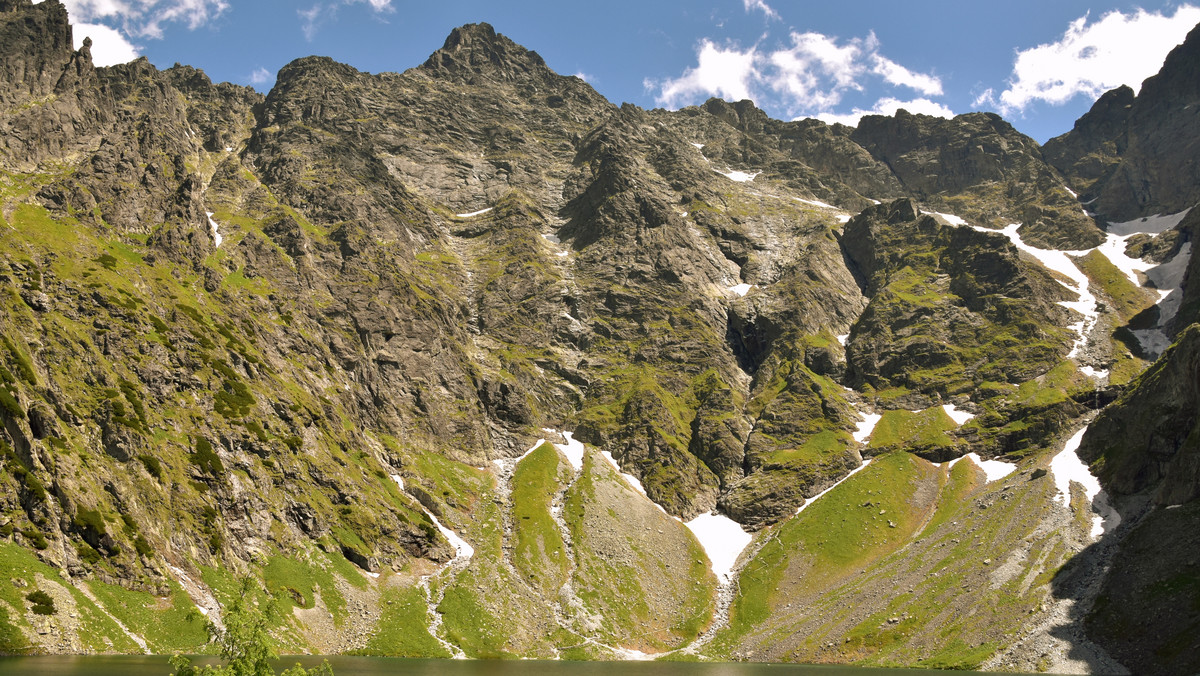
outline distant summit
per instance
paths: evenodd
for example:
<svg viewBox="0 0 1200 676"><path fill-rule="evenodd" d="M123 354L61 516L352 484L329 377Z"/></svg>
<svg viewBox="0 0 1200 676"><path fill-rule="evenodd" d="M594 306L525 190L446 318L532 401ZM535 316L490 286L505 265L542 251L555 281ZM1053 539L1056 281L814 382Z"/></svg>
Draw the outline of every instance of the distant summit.
<svg viewBox="0 0 1200 676"><path fill-rule="evenodd" d="M496 32L492 26L486 23L473 23L453 29L446 39L443 47L433 53L421 67L442 74L451 74L467 80L478 74L510 81L526 74L549 72L548 67L540 55L517 44L503 35Z"/></svg>

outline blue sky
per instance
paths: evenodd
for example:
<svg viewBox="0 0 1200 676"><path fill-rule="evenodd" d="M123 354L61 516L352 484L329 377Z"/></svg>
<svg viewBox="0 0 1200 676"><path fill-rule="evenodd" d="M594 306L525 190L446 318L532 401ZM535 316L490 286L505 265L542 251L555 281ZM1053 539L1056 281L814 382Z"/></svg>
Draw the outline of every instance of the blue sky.
<svg viewBox="0 0 1200 676"><path fill-rule="evenodd" d="M1101 92L1123 83L1135 86L1158 69L1166 52L1200 21L1200 6L1176 2L1090 2L1083 0L1015 0L1005 3L941 0L898 2L894 0L829 1L731 0L719 2L623 0L595 3L471 0L434 3L381 0L64 0L76 24L76 42L90 34L97 63L121 62L142 54L162 69L178 62L202 68L213 78L269 89L279 68L296 57L324 54L368 72L399 71L421 64L455 26L481 20L541 55L556 72L581 75L611 101L672 108L702 102L710 96L752 99L772 116L783 120L810 116L853 124L863 112L892 113L897 107L942 116L982 110L998 112L1040 142L1066 131Z"/></svg>

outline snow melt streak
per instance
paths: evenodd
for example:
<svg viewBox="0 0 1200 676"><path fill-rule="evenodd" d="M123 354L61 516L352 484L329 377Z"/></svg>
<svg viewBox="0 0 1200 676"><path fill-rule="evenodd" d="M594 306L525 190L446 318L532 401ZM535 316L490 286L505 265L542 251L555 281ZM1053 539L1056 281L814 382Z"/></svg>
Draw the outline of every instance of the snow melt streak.
<svg viewBox="0 0 1200 676"><path fill-rule="evenodd" d="M1070 505L1070 483L1075 482L1082 486L1089 504L1093 510L1091 535L1096 538L1120 524L1120 516L1109 504L1106 495L1086 464L1079 458L1077 451L1087 427L1086 426L1067 441L1062 451L1053 458L1050 467L1057 488L1056 501L1064 505Z"/></svg>
<svg viewBox="0 0 1200 676"><path fill-rule="evenodd" d="M215 247L220 247L223 241L223 237L219 232L219 225L213 218L213 212L206 212L207 218L213 235Z"/></svg>

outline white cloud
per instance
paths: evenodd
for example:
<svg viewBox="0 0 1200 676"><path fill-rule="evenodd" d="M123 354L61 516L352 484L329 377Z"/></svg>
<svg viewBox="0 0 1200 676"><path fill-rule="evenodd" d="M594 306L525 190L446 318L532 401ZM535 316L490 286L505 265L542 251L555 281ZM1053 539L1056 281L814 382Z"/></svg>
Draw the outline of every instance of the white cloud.
<svg viewBox="0 0 1200 676"><path fill-rule="evenodd" d="M815 32L793 33L791 34L792 46L769 53L768 60L774 70L765 78L771 88L785 97L789 110L827 110L840 103L844 91L848 89L861 91L863 87L859 80L866 71L862 58L864 53L878 45L872 34L867 40L854 39L843 45L837 44L837 39Z"/></svg>
<svg viewBox="0 0 1200 676"><path fill-rule="evenodd" d="M271 72L262 67L258 67L247 78L252 85L262 85L271 82L274 78Z"/></svg>
<svg viewBox="0 0 1200 676"><path fill-rule="evenodd" d="M73 22L77 25L103 19L120 21L123 34L130 36L139 36L162 39L165 24L183 23L193 30L220 16L229 6L227 0L63 0Z"/></svg>
<svg viewBox="0 0 1200 676"><path fill-rule="evenodd" d="M660 81L647 80L643 83L649 91L656 88L661 90L655 100L661 105L674 108L684 102L694 101L698 97L718 96L735 101L751 97L751 84L757 76L754 64L757 54L755 47L741 52L735 45L724 49L704 38L698 49L698 65L685 71L679 78Z"/></svg>
<svg viewBox="0 0 1200 676"><path fill-rule="evenodd" d="M840 123L850 126L857 126L863 116L870 115L879 115L890 116L895 114L898 110L903 109L911 113L947 118L953 117L954 113L947 106L923 97L907 101L903 101L889 96L878 100L873 108L869 110L855 108L852 113L846 114L823 113L815 116L828 124Z"/></svg>
<svg viewBox="0 0 1200 676"><path fill-rule="evenodd" d="M943 92L942 83L936 76L914 72L887 58L877 53L872 55L874 73L881 76L892 85L908 87L928 96L941 96Z"/></svg>
<svg viewBox="0 0 1200 676"><path fill-rule="evenodd" d="M762 11L767 18L772 19L781 19L780 15L763 0L743 0L744 8L747 13L754 11Z"/></svg>
<svg viewBox="0 0 1200 676"><path fill-rule="evenodd" d="M307 9L300 9L296 11L301 20L301 28L306 40L311 42L314 38L326 14L332 14L335 10L333 6L324 5L318 3Z"/></svg>
<svg viewBox="0 0 1200 676"><path fill-rule="evenodd" d="M936 76L912 71L880 53L880 42L872 32L865 37L846 40L816 32L790 32L790 43L772 51L763 51L757 46L743 50L735 45L720 47L710 40L702 40L697 50L697 66L686 70L679 78L644 81L648 90L658 90L657 103L669 107L693 103L710 95L735 100L750 98L762 105L783 107L789 116L832 114L847 92L865 92L868 87L907 88L925 96L915 101L932 103L927 97L943 95L942 83ZM900 101L896 98L885 98L880 101ZM943 105L937 112L949 111ZM922 111L935 109L925 105Z"/></svg>
<svg viewBox="0 0 1200 676"><path fill-rule="evenodd" d="M90 37L92 41L91 51L94 65L99 66L107 66L129 62L139 57L138 48L132 44L117 30L108 26L100 24L75 23L73 27L74 45L77 50L81 47L84 39Z"/></svg>
<svg viewBox="0 0 1200 676"><path fill-rule="evenodd" d="M1172 16L1140 10L1127 15L1117 11L1107 13L1097 21L1089 24L1087 14L1072 22L1060 40L1017 52L1008 88L999 95L999 110L1005 114L1023 110L1035 100L1061 105L1077 95L1096 96L1123 83L1138 91L1144 79L1158 72L1168 52L1183 40L1190 29L1200 22L1200 8L1190 5L1181 5Z"/></svg>
<svg viewBox="0 0 1200 676"><path fill-rule="evenodd" d="M393 0L346 0L347 4L366 2L370 5L373 10L377 12L386 12L395 11L391 4Z"/></svg>
<svg viewBox="0 0 1200 676"><path fill-rule="evenodd" d="M987 88L974 99L972 103L972 108L992 107L996 105L995 92L993 88Z"/></svg>
<svg viewBox="0 0 1200 676"><path fill-rule="evenodd" d="M594 76L582 71L574 73L574 77L576 77L586 82L590 83L594 83Z"/></svg>

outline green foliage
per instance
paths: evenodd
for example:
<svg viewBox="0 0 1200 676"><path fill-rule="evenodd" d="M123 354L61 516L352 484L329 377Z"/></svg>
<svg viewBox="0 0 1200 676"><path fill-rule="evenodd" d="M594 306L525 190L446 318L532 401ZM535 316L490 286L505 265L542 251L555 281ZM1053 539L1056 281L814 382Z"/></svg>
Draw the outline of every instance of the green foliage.
<svg viewBox="0 0 1200 676"><path fill-rule="evenodd" d="M80 559L89 564L94 565L100 562L102 555L95 549L85 542L77 541L73 544Z"/></svg>
<svg viewBox="0 0 1200 676"><path fill-rule="evenodd" d="M143 429L148 429L148 424L145 409L137 388L134 384L122 378L119 382L120 389L125 398L133 408L139 422Z"/></svg>
<svg viewBox="0 0 1200 676"><path fill-rule="evenodd" d="M91 592L103 605L105 609L134 632L142 636L153 652L168 652L174 650L198 650L208 639L204 623L187 593L175 582L170 582L170 594L164 599L147 592L125 589L117 585L93 580L87 583Z"/></svg>
<svg viewBox="0 0 1200 676"><path fill-rule="evenodd" d="M31 646L21 630L10 622L8 610L0 605L0 654L7 655L17 655L29 652Z"/></svg>
<svg viewBox="0 0 1200 676"><path fill-rule="evenodd" d="M189 457L190 462L196 465L203 471L214 477L221 477L224 473L224 468L222 462L215 452L211 443L203 437L199 437L196 442L194 451Z"/></svg>
<svg viewBox="0 0 1200 676"><path fill-rule="evenodd" d="M0 439L0 456L8 468L20 484L24 485L31 495L38 501L45 501L49 495L42 483L15 453L5 440ZM0 394L5 391L0 387ZM44 549L44 546L38 548Z"/></svg>
<svg viewBox="0 0 1200 676"><path fill-rule="evenodd" d="M22 535L26 538L35 549L40 550L45 550L48 546L48 542L43 534L39 531L32 528L20 530Z"/></svg>
<svg viewBox="0 0 1200 676"><path fill-rule="evenodd" d="M117 259L107 252L102 254L95 259L94 260L99 263L108 270L112 271L116 270L117 264Z"/></svg>
<svg viewBox="0 0 1200 676"><path fill-rule="evenodd" d="M138 455L138 459L139 459L149 474L150 474L156 479L161 480L163 475L162 465L158 458L154 456L146 454Z"/></svg>
<svg viewBox="0 0 1200 676"><path fill-rule="evenodd" d="M255 401L245 383L239 380L224 380L223 389L214 394L214 411L227 418L239 418L248 414Z"/></svg>
<svg viewBox="0 0 1200 676"><path fill-rule="evenodd" d="M31 609L35 614L48 616L53 615L56 611L55 605L52 597L40 588L26 595L26 599L32 604Z"/></svg>
<svg viewBox="0 0 1200 676"><path fill-rule="evenodd" d="M25 419L25 412L11 392L4 387L0 387L0 406L12 417L16 419Z"/></svg>
<svg viewBox="0 0 1200 676"><path fill-rule="evenodd" d="M80 508L77 512L73 519L73 523L79 528L91 531L98 537L106 534L107 530L102 514L98 511L84 508Z"/></svg>
<svg viewBox="0 0 1200 676"><path fill-rule="evenodd" d="M273 665L278 659L268 629L271 623L271 609L264 611L254 604L254 595L249 579L242 582L242 593L235 596L231 604L225 609L223 630L209 622L208 631L211 639L220 646L220 655L226 664L218 665L193 666L188 658L178 654L174 655L170 661L174 676L275 676ZM321 666L306 670L298 664L282 672L281 676L333 676L332 669L326 661Z"/></svg>
<svg viewBox="0 0 1200 676"><path fill-rule="evenodd" d="M20 350L8 336L3 336L2 339L4 345L13 358L17 365L17 368L23 380L32 385L37 385L37 378L30 359L24 352Z"/></svg>

